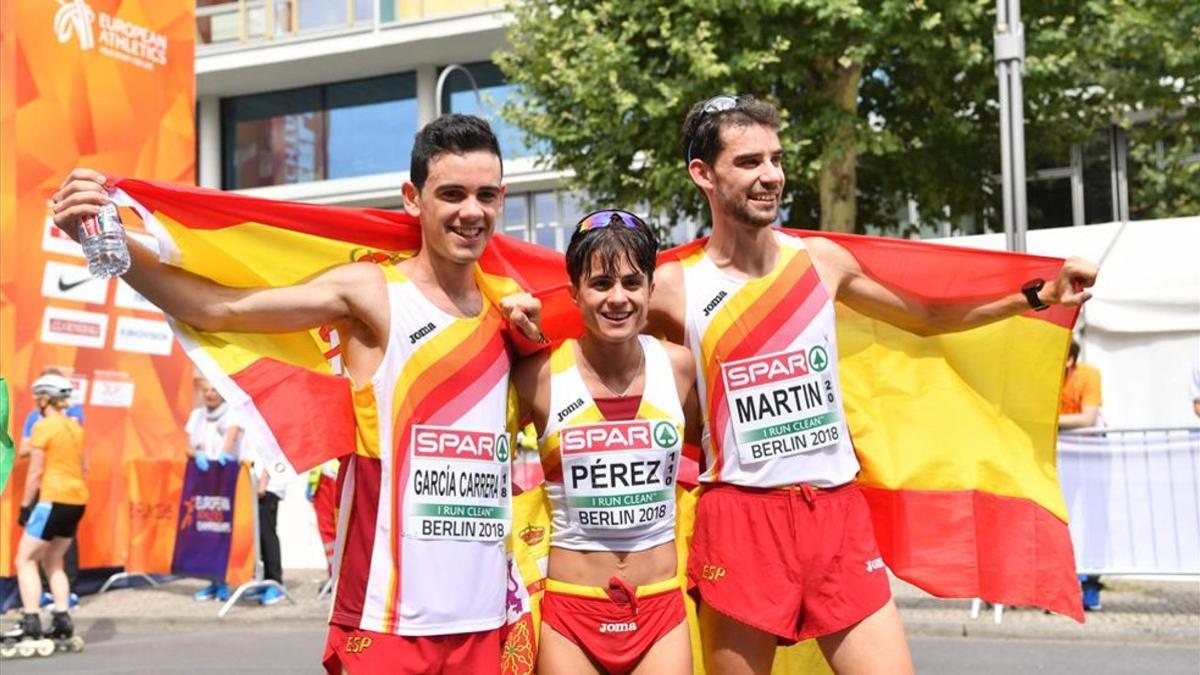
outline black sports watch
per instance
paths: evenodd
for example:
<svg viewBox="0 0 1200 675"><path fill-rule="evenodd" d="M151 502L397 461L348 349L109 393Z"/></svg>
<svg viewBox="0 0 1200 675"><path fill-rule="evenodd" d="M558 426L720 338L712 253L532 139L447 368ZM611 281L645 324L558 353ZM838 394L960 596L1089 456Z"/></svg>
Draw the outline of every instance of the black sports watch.
<svg viewBox="0 0 1200 675"><path fill-rule="evenodd" d="M1031 308L1037 311L1042 311L1048 309L1049 305L1045 304L1040 298L1038 294L1044 287L1045 282L1042 278L1037 278L1026 283L1022 286L1021 290Z"/></svg>

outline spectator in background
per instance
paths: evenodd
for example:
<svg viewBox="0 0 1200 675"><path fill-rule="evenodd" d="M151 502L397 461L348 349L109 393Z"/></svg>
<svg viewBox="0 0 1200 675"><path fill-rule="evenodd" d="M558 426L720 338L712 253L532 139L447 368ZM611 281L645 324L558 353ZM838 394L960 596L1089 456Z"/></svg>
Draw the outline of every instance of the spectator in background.
<svg viewBox="0 0 1200 675"><path fill-rule="evenodd" d="M38 572L39 566L44 569L52 590L54 607L50 635L56 638L70 638L73 634L73 625L68 614L70 583L64 567L64 556L76 534L79 523L85 511L88 494L85 478L87 466L84 450L84 430L76 420L66 415L73 389L71 382L60 374L43 374L32 384L32 392L41 417L32 429L30 438L22 443L22 452L30 452L30 464L21 498L17 524L25 530L18 544L13 564L17 574L23 616L18 626L4 634L5 642L42 638L39 606L42 584Z"/></svg>
<svg viewBox="0 0 1200 675"><path fill-rule="evenodd" d="M1064 381L1060 396L1059 425L1060 430L1092 427L1101 425L1100 409L1102 405L1101 378L1099 370L1089 365L1079 362L1080 346L1077 341L1072 340L1066 365Z"/></svg>
<svg viewBox="0 0 1200 675"><path fill-rule="evenodd" d="M328 571L331 576L336 540L337 478L340 462L336 459L332 459L310 471L308 477L307 497L312 503L317 522L318 532L323 544Z"/></svg>
<svg viewBox="0 0 1200 675"><path fill-rule="evenodd" d="M27 441L31 436L32 429L35 423L42 418L42 414L36 406L29 413L24 422L23 427L22 440ZM74 419L82 425L84 422L84 410L82 404L78 403L72 403L65 411L66 416ZM39 378L46 375L65 376L59 368L49 367L42 370L38 375Z"/></svg>
<svg viewBox="0 0 1200 675"><path fill-rule="evenodd" d="M230 462L237 462L240 455L241 435L241 425L229 405L206 379L198 378L196 382L203 405L193 410L185 427L189 440L187 455L195 461L198 469L203 472L208 470L212 462L224 465ZM210 585L195 594L194 598L198 601L216 599L223 602L229 598L229 587L224 579L210 581Z"/></svg>
<svg viewBox="0 0 1200 675"><path fill-rule="evenodd" d="M32 450L31 440L33 427L43 416L39 408L35 405L25 419L22 430L22 435L18 452L19 456L28 456ZM69 581L69 585L74 589L78 576L78 556L76 539L72 538L63 560L65 571ZM84 422L84 410L81 403L73 403L63 412L66 416L77 421L82 428ZM53 603L49 581L43 574L43 591L40 603L43 608ZM39 374L38 378L48 375L65 377L60 369L52 367L44 368ZM70 607L78 606L78 595L71 591L69 599Z"/></svg>
<svg viewBox="0 0 1200 675"><path fill-rule="evenodd" d="M281 552L281 548L277 530L278 504L284 499L289 480L295 473L268 470L260 445L253 434L246 436L244 443L245 455L254 462L252 472L257 488L259 523L259 547L264 573L264 579L274 581L283 586ZM274 605L285 597L283 592L277 587L269 586L256 593L262 605Z"/></svg>
<svg viewBox="0 0 1200 675"><path fill-rule="evenodd" d="M1200 418L1200 360L1194 366L1192 372L1191 395L1193 406L1193 410L1196 416Z"/></svg>
<svg viewBox="0 0 1200 675"><path fill-rule="evenodd" d="M1059 429L1082 429L1101 425L1100 409L1102 401L1100 372L1096 368L1079 362L1080 346L1078 342L1072 339L1066 364L1064 381L1060 396ZM1101 607L1100 592L1103 587L1100 581L1099 575L1079 575L1081 586L1084 609L1088 611L1099 611Z"/></svg>

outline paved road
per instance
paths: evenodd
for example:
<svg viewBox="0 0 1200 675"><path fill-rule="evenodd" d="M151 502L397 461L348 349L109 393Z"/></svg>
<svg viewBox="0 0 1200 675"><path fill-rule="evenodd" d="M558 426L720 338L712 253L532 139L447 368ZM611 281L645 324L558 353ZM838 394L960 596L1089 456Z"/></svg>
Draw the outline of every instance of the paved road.
<svg viewBox="0 0 1200 675"><path fill-rule="evenodd" d="M233 630L194 632L136 633L104 634L103 626L96 626L87 637L85 652L77 654L57 654L51 657L4 661L4 675L18 675L26 673L70 673L74 675L151 674L196 675L222 673L322 673L319 664L326 634L324 630L273 631L266 625L260 628L240 626Z"/></svg>
<svg viewBox="0 0 1200 675"><path fill-rule="evenodd" d="M97 626L84 653L57 655L51 658L4 662L4 675L31 673L114 674L166 673L184 675L218 673L316 673L324 639L324 631L273 631L267 626L248 632L243 626L237 630L148 634L105 634ZM1013 673L1086 673L1090 675L1177 675L1196 675L1200 656L1200 646L1153 646L1076 642L1004 641L969 638L914 638L911 642L918 674L1007 675Z"/></svg>

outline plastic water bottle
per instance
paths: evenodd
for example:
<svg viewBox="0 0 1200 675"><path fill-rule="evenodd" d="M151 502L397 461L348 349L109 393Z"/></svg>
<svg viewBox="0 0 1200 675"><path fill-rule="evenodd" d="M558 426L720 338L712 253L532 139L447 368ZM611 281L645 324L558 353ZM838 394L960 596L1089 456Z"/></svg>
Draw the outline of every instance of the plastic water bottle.
<svg viewBox="0 0 1200 675"><path fill-rule="evenodd" d="M109 278L122 275L130 269L131 262L123 227L116 206L108 202L96 216L86 216L82 218L80 231L81 243L88 265L89 272L94 278Z"/></svg>

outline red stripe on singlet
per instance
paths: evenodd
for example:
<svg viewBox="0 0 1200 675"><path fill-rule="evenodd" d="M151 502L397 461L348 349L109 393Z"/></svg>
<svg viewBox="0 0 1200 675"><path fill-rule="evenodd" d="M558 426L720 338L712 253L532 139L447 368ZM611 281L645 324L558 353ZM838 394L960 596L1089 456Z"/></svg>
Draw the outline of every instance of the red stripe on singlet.
<svg viewBox="0 0 1200 675"><path fill-rule="evenodd" d="M719 350L713 356L723 362L740 360L771 351L768 345L788 342L809 323L823 305L827 295L814 268L810 266L800 278L769 310L762 313L757 323L745 333L744 337L723 355ZM729 414L724 381L719 362L709 368L709 404L712 442L715 447L715 477L719 481L723 467L725 431ZM736 330L742 326L742 322L735 322L729 330ZM819 302L808 302L815 296L819 296ZM788 317L781 321L780 314ZM725 335L721 341L726 342Z"/></svg>
<svg viewBox="0 0 1200 675"><path fill-rule="evenodd" d="M428 393L415 404L407 395L401 405L394 424L396 449L394 454L393 479L394 490L391 546L394 563L394 582L385 617L385 631L394 632L399 619L398 611L402 590L402 568L401 536L404 524L403 500L408 480L409 444L413 425L423 423L433 418L444 408L454 403L461 404L461 394L471 390L497 360L509 358L498 320L492 314L454 350L444 358L447 368L430 367L422 384ZM459 367L453 368L456 355L459 359L474 352L474 356L466 359ZM490 390L489 386L475 389L479 399ZM445 372L446 377L432 382L431 376Z"/></svg>
<svg viewBox="0 0 1200 675"><path fill-rule="evenodd" d="M344 488L345 473L353 462L353 481L350 486L353 490L349 513L345 514L347 525L344 536L334 606L330 623L356 628L360 626L365 603L365 594L368 583L377 522L381 475L381 460L353 454L343 461L339 485Z"/></svg>

